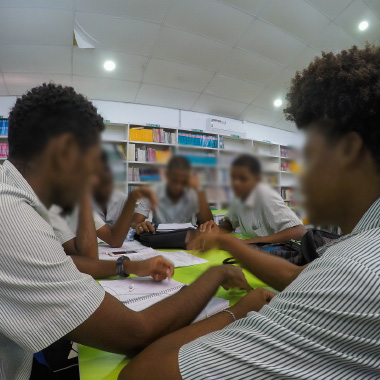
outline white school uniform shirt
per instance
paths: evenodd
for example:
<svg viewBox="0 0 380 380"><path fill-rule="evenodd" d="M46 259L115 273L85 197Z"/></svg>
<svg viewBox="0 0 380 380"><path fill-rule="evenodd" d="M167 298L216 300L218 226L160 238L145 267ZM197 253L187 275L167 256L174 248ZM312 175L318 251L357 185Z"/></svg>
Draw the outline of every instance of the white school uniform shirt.
<svg viewBox="0 0 380 380"><path fill-rule="evenodd" d="M126 194L118 190L114 190L108 203L107 207L107 211L106 216L102 209L96 204L94 204L94 208L100 219L108 225L113 226L120 216L128 197Z"/></svg>
<svg viewBox="0 0 380 380"><path fill-rule="evenodd" d="M195 225L197 221L197 215L199 211L198 194L194 189L190 188L185 189L183 194L179 200L175 203L168 197L166 189L166 183L162 183L152 188L158 199L158 204L156 210L152 210L150 202L147 198L141 199L134 212L144 215L147 219L151 211L153 215L152 220L156 225L170 223L191 223Z"/></svg>
<svg viewBox="0 0 380 380"><path fill-rule="evenodd" d="M8 160L0 168L0 343L0 379L19 380L28 380L31 373L33 354L45 348L66 335L90 317L100 305L104 298L105 293L102 287L90 276L79 272L70 257L66 255L50 224L49 213L28 183L21 174Z"/></svg>
<svg viewBox="0 0 380 380"><path fill-rule="evenodd" d="M260 182L253 190L245 201L236 198L232 201L225 219L230 222L234 230L239 226L242 234L252 238L266 236L274 234L291 227L297 226L303 224L297 216L285 203L279 193L268 185Z"/></svg>
<svg viewBox="0 0 380 380"><path fill-rule="evenodd" d="M79 206L75 207L73 211L70 215L62 216L62 209L58 206L52 205L49 211L50 223L53 228L54 232L59 240L61 244L63 244L72 239L76 237L78 225L79 213ZM97 213L98 212L93 212L94 222L96 231L103 227L105 223Z"/></svg>
<svg viewBox="0 0 380 380"><path fill-rule="evenodd" d="M294 379L314 380L327 379L341 380L345 379L358 380L380 379L380 197L368 210L351 233L320 248L319 253L321 257L310 263L288 287L276 296L258 312L249 312L246 318L238 320L219 331L209 334L183 346L179 352L179 367L183 380L203 380L207 379L232 380L261 379L265 380Z"/></svg>

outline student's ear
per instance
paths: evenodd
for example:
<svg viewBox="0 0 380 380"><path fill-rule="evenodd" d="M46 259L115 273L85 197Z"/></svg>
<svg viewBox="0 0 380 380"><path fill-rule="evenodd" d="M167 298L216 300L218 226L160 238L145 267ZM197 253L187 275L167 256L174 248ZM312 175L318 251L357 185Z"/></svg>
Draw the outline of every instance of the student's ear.
<svg viewBox="0 0 380 380"><path fill-rule="evenodd" d="M363 142L362 137L355 132L349 132L342 137L339 142L339 152L340 160L342 168L351 168L357 164L360 160L364 152L364 146Z"/></svg>
<svg viewBox="0 0 380 380"><path fill-rule="evenodd" d="M69 168L74 167L77 163L79 151L77 142L72 134L66 133L59 136L52 140L50 146L52 161L52 165L55 170L59 172L65 171Z"/></svg>

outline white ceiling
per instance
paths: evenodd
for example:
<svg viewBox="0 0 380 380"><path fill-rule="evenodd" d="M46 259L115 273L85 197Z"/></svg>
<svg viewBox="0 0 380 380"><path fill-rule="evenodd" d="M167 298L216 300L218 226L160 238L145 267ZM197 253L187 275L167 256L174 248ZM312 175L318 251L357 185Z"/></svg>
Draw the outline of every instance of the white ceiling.
<svg viewBox="0 0 380 380"><path fill-rule="evenodd" d="M284 96L287 87L296 70L302 69L322 50L338 51L356 44L363 46L365 41L380 43L380 0L106 0L0 0L0 95L20 95L33 86L49 80L72 86L92 99L111 100L154 105L189 110L245 120L292 131L295 126L285 121L281 110L273 106L274 99ZM73 46L73 25L79 26L96 49L81 49ZM105 60L115 60L116 70L107 73L102 67ZM358 31L358 23L366 19L371 24L365 32Z"/></svg>

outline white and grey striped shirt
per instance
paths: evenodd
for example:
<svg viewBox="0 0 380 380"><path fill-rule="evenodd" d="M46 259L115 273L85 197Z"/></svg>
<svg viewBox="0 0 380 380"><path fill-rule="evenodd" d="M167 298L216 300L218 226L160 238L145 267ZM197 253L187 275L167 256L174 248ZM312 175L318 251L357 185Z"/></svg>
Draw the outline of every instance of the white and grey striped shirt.
<svg viewBox="0 0 380 380"><path fill-rule="evenodd" d="M48 211L42 204L26 180L8 160L0 168L0 343L0 379L14 380L27 380L30 376L33 354L43 349L67 334L91 316L104 299L104 291L93 278L78 271L71 258L66 255L50 224Z"/></svg>
<svg viewBox="0 0 380 380"><path fill-rule="evenodd" d="M261 237L271 235L292 227L303 224L297 216L285 203L278 192L273 189L268 185L260 182L252 191L248 198L244 202L237 198L232 201L225 219L231 223L233 229L240 228L242 234L251 238Z"/></svg>
<svg viewBox="0 0 380 380"><path fill-rule="evenodd" d="M245 318L233 323L221 330L198 339L182 347L179 353L179 364L182 377L186 380L217 379L308 379L380 379L380 199L378 199L365 214L352 233L323 247L321 257L313 262L300 274L298 278L258 313L252 312Z"/></svg>

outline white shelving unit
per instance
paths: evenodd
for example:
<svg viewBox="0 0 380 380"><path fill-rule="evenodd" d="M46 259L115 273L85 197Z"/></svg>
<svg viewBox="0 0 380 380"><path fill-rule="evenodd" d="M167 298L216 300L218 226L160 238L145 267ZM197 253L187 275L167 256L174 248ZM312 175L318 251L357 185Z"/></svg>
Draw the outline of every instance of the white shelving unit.
<svg viewBox="0 0 380 380"><path fill-rule="evenodd" d="M281 152L290 147L266 141L260 141L244 138L232 137L198 130L179 129L167 126L124 124L106 123L106 128L103 134L103 143L121 144L128 157L129 145L134 143L136 147L147 146L160 150L171 150L176 154L192 151L196 154L201 152L215 155L217 165L199 164L191 164L196 172L208 171L205 176L207 180L201 182L207 193L210 205L214 206L219 209L225 208L230 200L231 194L229 182L229 170L230 164L237 155L244 153L254 154L260 159L263 168L264 180L269 183L280 193L282 188L297 188L297 176L290 172L281 171L281 163L290 161L290 157L282 157ZM118 168L115 180L118 188L128 193L129 186L136 186L156 183L149 181L128 181L128 172L134 167L154 167L163 168L165 163L125 160L118 160L111 163ZM131 128L140 128L149 129L160 128L175 133L175 144L138 141L129 141L129 132ZM178 144L178 132L208 135L217 137L217 148L204 147Z"/></svg>
<svg viewBox="0 0 380 380"><path fill-rule="evenodd" d="M9 136L5 135L0 134L0 144L7 143L8 143L8 137ZM6 159L6 158L1 156L0 159L0 166ZM1 120L7 120L7 118L1 118Z"/></svg>

